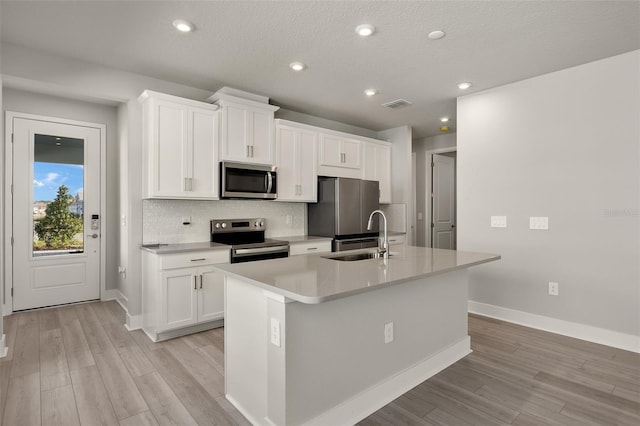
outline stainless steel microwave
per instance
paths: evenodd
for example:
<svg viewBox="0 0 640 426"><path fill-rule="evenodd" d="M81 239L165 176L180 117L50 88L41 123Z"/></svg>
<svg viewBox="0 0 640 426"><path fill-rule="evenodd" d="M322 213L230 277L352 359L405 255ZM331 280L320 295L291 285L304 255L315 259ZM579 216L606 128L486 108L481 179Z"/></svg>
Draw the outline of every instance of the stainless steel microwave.
<svg viewBox="0 0 640 426"><path fill-rule="evenodd" d="M240 198L263 199L276 199L277 195L277 169L275 166L228 162L221 162L220 167L221 175L220 179L221 189L221 198Z"/></svg>

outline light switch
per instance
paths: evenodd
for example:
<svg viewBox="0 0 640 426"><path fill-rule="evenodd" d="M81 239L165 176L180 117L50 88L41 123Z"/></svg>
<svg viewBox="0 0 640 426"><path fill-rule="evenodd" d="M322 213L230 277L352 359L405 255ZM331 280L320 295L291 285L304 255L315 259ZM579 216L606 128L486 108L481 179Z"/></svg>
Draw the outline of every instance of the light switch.
<svg viewBox="0 0 640 426"><path fill-rule="evenodd" d="M491 227L496 228L506 228L507 226L507 217L505 216L491 216Z"/></svg>
<svg viewBox="0 0 640 426"><path fill-rule="evenodd" d="M548 217L530 217L530 225L529 225L531 230L548 230Z"/></svg>
<svg viewBox="0 0 640 426"><path fill-rule="evenodd" d="M417 215L417 220L423 220L423 214L422 212L418 212Z"/></svg>
<svg viewBox="0 0 640 426"><path fill-rule="evenodd" d="M272 344L280 348L281 344L280 327L280 323L277 319L273 318L271 318L270 325L270 340Z"/></svg>

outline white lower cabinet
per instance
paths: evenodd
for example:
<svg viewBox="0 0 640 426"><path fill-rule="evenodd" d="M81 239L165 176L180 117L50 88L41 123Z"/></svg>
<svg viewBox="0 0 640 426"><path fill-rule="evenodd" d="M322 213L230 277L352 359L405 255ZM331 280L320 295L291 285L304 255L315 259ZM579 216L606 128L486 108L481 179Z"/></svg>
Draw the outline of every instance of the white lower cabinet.
<svg viewBox="0 0 640 426"><path fill-rule="evenodd" d="M189 330L189 326L196 326L224 318L224 275L218 272L210 265L229 262L229 250L217 250L213 251L160 255L143 251L143 328L152 340L156 341L205 329ZM182 333L166 333L179 329L184 329Z"/></svg>
<svg viewBox="0 0 640 426"><path fill-rule="evenodd" d="M290 256L310 254L324 253L331 252L331 239L323 239L319 240L315 240L296 242L289 242L290 246Z"/></svg>

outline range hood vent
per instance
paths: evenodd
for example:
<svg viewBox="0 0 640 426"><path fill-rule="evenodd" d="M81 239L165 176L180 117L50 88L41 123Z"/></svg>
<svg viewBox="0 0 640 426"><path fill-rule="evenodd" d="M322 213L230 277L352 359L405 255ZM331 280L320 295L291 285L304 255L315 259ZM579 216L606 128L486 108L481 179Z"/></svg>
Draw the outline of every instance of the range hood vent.
<svg viewBox="0 0 640 426"><path fill-rule="evenodd" d="M383 107L386 107L392 109L398 109L406 107L412 105L412 103L411 102L404 99L399 99L392 101L382 104Z"/></svg>

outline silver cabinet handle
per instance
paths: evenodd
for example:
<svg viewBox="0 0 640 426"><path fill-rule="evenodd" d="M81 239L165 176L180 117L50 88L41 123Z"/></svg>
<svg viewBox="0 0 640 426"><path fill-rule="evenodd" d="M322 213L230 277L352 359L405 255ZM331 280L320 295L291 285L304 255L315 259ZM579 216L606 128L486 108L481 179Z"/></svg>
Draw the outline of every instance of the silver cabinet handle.
<svg viewBox="0 0 640 426"><path fill-rule="evenodd" d="M198 258L196 259L192 259L190 260L191 262L202 261L206 260L206 258Z"/></svg>
<svg viewBox="0 0 640 426"><path fill-rule="evenodd" d="M192 276L194 277L194 290L197 290L197 275Z"/></svg>
<svg viewBox="0 0 640 426"><path fill-rule="evenodd" d="M254 147L252 144L250 147L250 157L253 158L254 156Z"/></svg>
<svg viewBox="0 0 640 426"><path fill-rule="evenodd" d="M250 147L248 144L246 147L246 155L249 159L251 157L250 148Z"/></svg>
<svg viewBox="0 0 640 426"><path fill-rule="evenodd" d="M200 275L200 289L204 288L203 287L203 275Z"/></svg>
<svg viewBox="0 0 640 426"><path fill-rule="evenodd" d="M192 191L192 178L184 178L184 182L183 189L185 191Z"/></svg>
<svg viewBox="0 0 640 426"><path fill-rule="evenodd" d="M96 233L92 234L87 234L87 237L90 237L94 239L96 239L100 236Z"/></svg>
<svg viewBox="0 0 640 426"><path fill-rule="evenodd" d="M306 249L308 250L306 251L311 251L319 249L316 247L310 247Z"/></svg>

